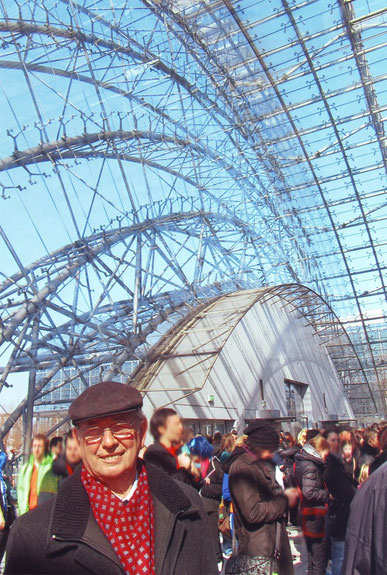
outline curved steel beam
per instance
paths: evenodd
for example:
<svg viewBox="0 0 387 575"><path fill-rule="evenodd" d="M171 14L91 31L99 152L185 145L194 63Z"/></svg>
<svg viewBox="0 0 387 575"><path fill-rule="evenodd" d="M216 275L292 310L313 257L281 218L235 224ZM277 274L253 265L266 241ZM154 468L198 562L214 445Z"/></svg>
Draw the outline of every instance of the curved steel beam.
<svg viewBox="0 0 387 575"><path fill-rule="evenodd" d="M177 308L182 307L181 303L177 306L172 308L168 308L164 310L151 320L147 326L143 331L141 335L133 335L129 345L124 350L119 352L113 361L111 369L105 375L104 380L110 379L118 372L121 365L126 361L126 357L144 342L144 338L148 337L156 329L158 325L165 321L170 314L175 312ZM70 362L72 358L74 350L67 350L65 356L57 360L56 363L44 377L39 381L35 391L34 399L43 396L45 387L56 373ZM26 396L18 405L2 425L0 429L0 439L3 439L23 413L26 407L28 398ZM94 368L108 361L112 362L112 353L107 357L101 357L99 362L92 367Z"/></svg>
<svg viewBox="0 0 387 575"><path fill-rule="evenodd" d="M66 137L59 140L47 143L41 143L40 145L21 151L15 150L13 155L0 159L0 171L2 171L20 166L25 166L31 163L38 163L57 160L61 158L61 150L70 150L75 146L91 146L100 142L123 141L140 140L144 139L153 142L172 144L183 148L188 147L199 154L209 158L213 161L219 163L228 173L233 174L234 180L245 179L245 174L235 169L231 163L227 163L215 152L208 147L185 139L170 136L166 134L147 131L134 130L130 131L119 130L115 131L106 131L94 133L88 133L73 137ZM77 158L77 151L74 151L70 157ZM118 150L117 156L121 156Z"/></svg>
<svg viewBox="0 0 387 575"><path fill-rule="evenodd" d="M216 100L209 99L207 95L199 90L196 85L192 86L185 83L180 84L202 105L202 103L198 95L200 93L201 98L205 98L208 106L207 110L211 117L217 122L221 129L224 129L216 114L218 114L228 121L235 130L240 133L261 163L273 186L277 187L281 177L276 166L275 168L276 161L272 154L268 153L267 148L268 145L259 134L259 148L255 141L250 139L252 132L245 134L242 129L243 122L241 118L237 125L218 104ZM74 77L79 80L95 85L100 85L107 89L134 99L139 104L152 110L170 121L180 129L184 130L187 135L194 139L195 137L185 128L164 113L149 104L129 93L103 82L99 83L95 78L89 78L83 75L54 68L47 68L41 65L8 61L0 61L0 67L36 71L53 74L53 73L67 77ZM255 178L264 191L265 187L255 168L248 159L240 146L227 130L226 135L232 145L236 148L238 155L242 155L247 165L253 172ZM262 200L277 218L279 215L278 211L274 204L266 195ZM248 181L249 186L256 196L257 193L256 187ZM245 174L241 174L238 178L245 180ZM81 11L85 11L82 6L75 4ZM236 114L235 109L231 106L232 114ZM262 154L258 153L262 146L264 153ZM86 8L86 12L90 17L90 11ZM177 79L174 75L170 76L175 80ZM27 27L34 26L26 23ZM9 23L4 23L5 28ZM257 128L253 132L257 134ZM293 278L297 279L294 273ZM301 227L303 235L305 233ZM268 161L270 166L266 165Z"/></svg>
<svg viewBox="0 0 387 575"><path fill-rule="evenodd" d="M125 153L115 153L109 150L103 151L93 150L93 152L81 150L74 152L68 150L55 153L52 152L48 155L42 156L36 160L34 159L33 163L38 163L46 161L56 161L66 159L80 159L78 158L89 159L89 157L98 158L116 159L118 154L121 160L122 160L147 166L168 174L187 183L199 191L204 192L215 201L221 205L222 203L206 187L201 185L196 181L189 177L169 167L147 158L132 156ZM24 161L24 157L19 157L23 152L16 152L11 156L0 160L0 171L27 165ZM11 165L7 166L8 162ZM3 162L4 167L1 166Z"/></svg>
<svg viewBox="0 0 387 575"><path fill-rule="evenodd" d="M63 257L68 260L70 253L72 257L59 274L50 280L46 286L34 294L29 300L24 302L19 309L10 316L8 321L3 323L0 333L0 345L4 340L9 340L26 317L36 312L45 300L58 289L61 284L71 277L83 266L131 235L144 232L149 229L160 227L170 223L175 223L197 218L206 218L223 222L230 222L239 229L247 237L256 238L256 233L244 222L235 216L231 219L227 216L210 212L201 211L197 212L168 214L159 218L155 218L130 226L98 233L85 239L61 248L25 267L25 272L31 271L37 267L49 265ZM17 282L26 275L18 273L12 276L0 285L0 293Z"/></svg>
<svg viewBox="0 0 387 575"><path fill-rule="evenodd" d="M4 21L0 21L0 32L9 32L14 34L31 35L37 34L42 35L49 36L55 39L56 37L88 44L98 47L101 46L105 48L110 52L114 52L129 56L138 61L168 76L187 91L196 100L202 105L205 103L212 108L216 108L217 113L226 119L228 119L226 112L219 106L217 102L209 98L207 94L199 89L197 85L189 82L174 69L166 65L157 55L152 53L148 50L143 54L131 48L95 35L86 34L75 28L57 28L50 25L39 25L20 20L13 22L8 20ZM127 41L133 42L133 39L127 37Z"/></svg>
<svg viewBox="0 0 387 575"><path fill-rule="evenodd" d="M149 109L170 122L181 130L185 132L187 136L196 139L184 126L182 126L172 118L157 108L128 92L104 82L100 82L94 78L90 78L80 74L55 68L50 68L36 64L23 63L10 61L2 61L0 58L0 67L11 69L30 70L52 75L53 74L70 78L74 78L87 83L118 93L124 97L131 98L140 105ZM256 198L263 202L276 218L280 216L279 211L266 193L262 199L260 196L255 185L246 178L245 174L239 173L233 178L244 194L245 190L240 182L247 181L249 187ZM227 131L227 136L234 147L238 150L238 154L242 154L246 163L253 171L253 175L263 190L265 190L265 186L255 168L251 166L242 149L232 136ZM260 156L258 147L255 142L250 142L245 135L246 142L252 147L254 152L262 163L264 169L271 178L273 168L267 168L265 154ZM212 110L218 106L213 102L209 109L209 113L218 123L218 120ZM230 169L229 164L222 162L224 166L230 173L234 173L234 169ZM287 224L283 223L284 228L289 235L293 234L289 230ZM280 178L277 177L271 183L275 188ZM292 276L297 282L299 279L296 273L292 269ZM302 233L308 242L308 237L302 226L301 229ZM260 137L260 144L265 149L266 145ZM199 191L205 191L201 186L195 185ZM295 239L297 249L300 250L297 239ZM220 159L216 154L215 156L216 161ZM272 161L271 156L268 155L269 161ZM228 117L228 120L232 126L231 120ZM261 213L264 221L266 220Z"/></svg>
<svg viewBox="0 0 387 575"><path fill-rule="evenodd" d="M219 222L228 223L241 230L241 233L253 240L261 237L250 225L235 215L230 213L223 214L202 210L196 211L171 213L160 217L147 219L146 221L123 227L116 229L98 232L89 237L64 246L39 259L24 267L24 272L28 273L37 268L47 266L62 259L68 260L70 254L79 253L87 250L89 244L96 242L106 241L110 247L116 243L132 235L140 233L150 229L160 227L170 223L174 223L197 218L204 218L213 219ZM17 272L0 284L0 293L9 287L16 284L21 279L25 277L25 273Z"/></svg>

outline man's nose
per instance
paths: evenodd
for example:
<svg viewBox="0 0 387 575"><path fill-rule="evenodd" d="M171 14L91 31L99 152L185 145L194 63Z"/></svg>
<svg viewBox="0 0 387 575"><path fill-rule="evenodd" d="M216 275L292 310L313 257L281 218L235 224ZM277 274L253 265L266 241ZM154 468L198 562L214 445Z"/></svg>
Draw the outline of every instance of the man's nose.
<svg viewBox="0 0 387 575"><path fill-rule="evenodd" d="M113 434L110 429L104 429L102 438L101 443L103 447L108 448L116 444L117 440Z"/></svg>

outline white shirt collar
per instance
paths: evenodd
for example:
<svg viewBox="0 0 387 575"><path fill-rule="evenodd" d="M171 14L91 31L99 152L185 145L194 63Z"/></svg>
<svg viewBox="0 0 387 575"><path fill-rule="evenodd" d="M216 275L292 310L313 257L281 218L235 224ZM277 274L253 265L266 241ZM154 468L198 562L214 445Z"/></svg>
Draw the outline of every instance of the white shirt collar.
<svg viewBox="0 0 387 575"><path fill-rule="evenodd" d="M119 497L117 494L113 494L117 497L123 501L129 501L132 497L137 488L138 482L138 474L136 471L136 478L130 490L127 495L123 498Z"/></svg>

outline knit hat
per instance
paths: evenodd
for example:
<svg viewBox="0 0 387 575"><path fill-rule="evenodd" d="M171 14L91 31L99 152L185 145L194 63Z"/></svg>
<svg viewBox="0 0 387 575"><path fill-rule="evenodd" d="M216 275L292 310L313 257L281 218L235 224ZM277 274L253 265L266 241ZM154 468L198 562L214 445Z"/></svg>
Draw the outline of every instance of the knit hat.
<svg viewBox="0 0 387 575"><path fill-rule="evenodd" d="M251 447L255 447L263 449L268 449L275 452L278 449L280 440L279 434L274 426L266 421L261 419L251 420L250 422L244 431L244 434L248 436L247 442Z"/></svg>

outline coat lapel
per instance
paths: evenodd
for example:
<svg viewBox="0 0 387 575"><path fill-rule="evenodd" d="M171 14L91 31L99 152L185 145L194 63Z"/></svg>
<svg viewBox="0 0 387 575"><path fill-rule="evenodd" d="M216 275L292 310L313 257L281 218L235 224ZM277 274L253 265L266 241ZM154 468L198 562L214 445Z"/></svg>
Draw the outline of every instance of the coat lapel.
<svg viewBox="0 0 387 575"><path fill-rule="evenodd" d="M47 545L47 551L49 555L62 552L67 548L78 545L75 555L75 560L87 568L90 572L103 575L107 572L112 575L125 573L121 563L109 541L98 525L93 515L87 494L83 487L80 477L80 466L69 479L65 481L62 487L58 492L52 514Z"/></svg>
<svg viewBox="0 0 387 575"><path fill-rule="evenodd" d="M168 510L156 497L153 498L154 508L154 522L155 544L155 565L156 575L162 575L169 544L175 525L176 519L176 515Z"/></svg>
<svg viewBox="0 0 387 575"><path fill-rule="evenodd" d="M191 505L191 501L179 487L179 482L172 479L160 469L155 467L150 464L146 464L146 469L151 493L153 498L154 508L155 555L155 561L156 575L161 575L165 573L172 575L175 571L175 565L179 554L179 550L184 540L185 530L183 523L180 519L186 514L197 513L201 510Z"/></svg>

